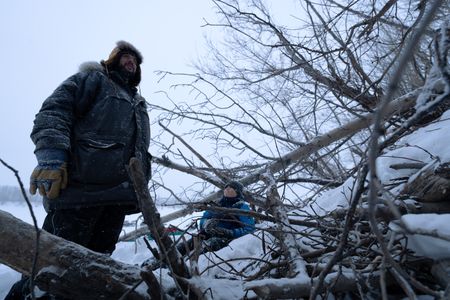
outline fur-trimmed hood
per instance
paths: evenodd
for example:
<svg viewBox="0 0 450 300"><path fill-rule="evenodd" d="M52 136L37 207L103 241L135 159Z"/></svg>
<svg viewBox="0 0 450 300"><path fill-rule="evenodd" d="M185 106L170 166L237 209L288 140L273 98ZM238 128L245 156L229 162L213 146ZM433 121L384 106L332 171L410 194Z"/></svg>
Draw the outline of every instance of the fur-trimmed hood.
<svg viewBox="0 0 450 300"><path fill-rule="evenodd" d="M134 77L129 80L129 84L134 87L138 86L141 80L141 70L140 66L143 61L143 57L140 51L135 47L131 44L125 41L121 40L116 43L116 47L112 50L108 58L108 59L100 61L101 65L105 68L107 73L112 70L117 69L119 64L120 58L123 54L127 53L131 53L136 57L137 63L137 67L136 72Z"/></svg>
<svg viewBox="0 0 450 300"><path fill-rule="evenodd" d="M119 58L119 54L126 53L131 53L136 57L138 65L142 64L143 60L143 57L140 51L130 43L122 40L116 43L116 47L112 50L107 60L104 61L105 64L112 64L115 60Z"/></svg>

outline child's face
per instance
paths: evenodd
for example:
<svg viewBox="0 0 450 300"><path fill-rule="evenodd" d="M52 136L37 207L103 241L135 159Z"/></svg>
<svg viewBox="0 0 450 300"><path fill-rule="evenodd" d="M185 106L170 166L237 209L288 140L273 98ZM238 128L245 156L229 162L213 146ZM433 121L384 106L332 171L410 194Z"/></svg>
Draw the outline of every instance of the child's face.
<svg viewBox="0 0 450 300"><path fill-rule="evenodd" d="M237 194L235 190L231 187L226 187L224 190L224 196L227 197L232 198L237 196Z"/></svg>

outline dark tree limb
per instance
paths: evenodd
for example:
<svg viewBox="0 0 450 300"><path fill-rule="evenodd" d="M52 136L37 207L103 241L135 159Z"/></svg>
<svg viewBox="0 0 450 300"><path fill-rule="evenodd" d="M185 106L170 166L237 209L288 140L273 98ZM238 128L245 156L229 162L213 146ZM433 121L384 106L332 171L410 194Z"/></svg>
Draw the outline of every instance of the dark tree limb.
<svg viewBox="0 0 450 300"><path fill-rule="evenodd" d="M191 278L189 271L181 256L161 222L160 215L148 190L147 183L142 168L141 162L135 158L131 158L129 165L129 173L132 180L139 204L143 214L144 219L161 252L160 258L166 260L170 267L177 285L178 285L184 294L187 295L189 291L189 283L181 278Z"/></svg>
<svg viewBox="0 0 450 300"><path fill-rule="evenodd" d="M1 159L0 160L2 164L13 172L19 184L21 192L25 200L32 218L36 234L36 240L35 238L36 243L35 248L36 250L34 255L32 267L30 277L30 281L29 283L31 292L31 296L33 300L35 299L34 286L34 279L35 275L36 263L39 253L38 251L39 247L40 236L40 232L34 212L30 201L27 195L22 181L19 175L19 172Z"/></svg>

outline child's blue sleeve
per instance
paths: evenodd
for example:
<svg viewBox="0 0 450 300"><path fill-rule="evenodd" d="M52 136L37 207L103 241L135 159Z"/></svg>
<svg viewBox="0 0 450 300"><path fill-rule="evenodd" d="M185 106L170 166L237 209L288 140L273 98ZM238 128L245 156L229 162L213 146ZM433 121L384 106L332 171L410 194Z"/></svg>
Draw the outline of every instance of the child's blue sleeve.
<svg viewBox="0 0 450 300"><path fill-rule="evenodd" d="M204 222L208 219L210 219L212 217L212 213L208 210L204 212L200 220L200 229L203 229Z"/></svg>
<svg viewBox="0 0 450 300"><path fill-rule="evenodd" d="M255 221L253 217L240 215L239 218L242 227L233 229L233 234L234 238L238 238L249 233L253 232L255 229ZM248 205L247 204L243 204L240 208L241 210L250 211L250 209Z"/></svg>

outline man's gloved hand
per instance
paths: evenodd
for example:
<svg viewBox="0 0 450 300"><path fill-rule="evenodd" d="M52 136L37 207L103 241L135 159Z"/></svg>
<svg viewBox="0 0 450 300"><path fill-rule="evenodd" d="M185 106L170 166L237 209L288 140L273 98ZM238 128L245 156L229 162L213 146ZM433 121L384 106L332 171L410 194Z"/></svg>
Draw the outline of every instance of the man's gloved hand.
<svg viewBox="0 0 450 300"><path fill-rule="evenodd" d="M67 165L65 161L66 155L64 150L42 149L35 152L38 160L38 164L33 171L30 178L30 193L34 195L38 189L41 196L45 196L50 199L54 199L58 197L61 189L65 189L67 186L68 178L67 169Z"/></svg>
<svg viewBox="0 0 450 300"><path fill-rule="evenodd" d="M205 222L204 226L204 230L208 235L216 237L220 237L232 239L233 237L233 232L232 230L217 226L219 225L219 220L215 219L209 219Z"/></svg>

